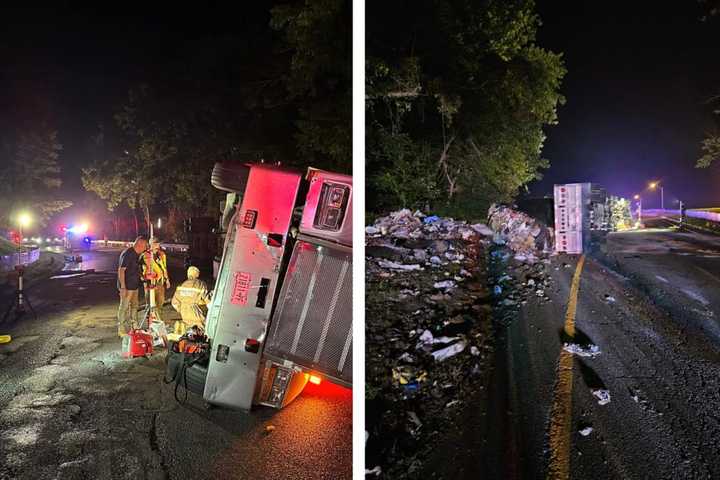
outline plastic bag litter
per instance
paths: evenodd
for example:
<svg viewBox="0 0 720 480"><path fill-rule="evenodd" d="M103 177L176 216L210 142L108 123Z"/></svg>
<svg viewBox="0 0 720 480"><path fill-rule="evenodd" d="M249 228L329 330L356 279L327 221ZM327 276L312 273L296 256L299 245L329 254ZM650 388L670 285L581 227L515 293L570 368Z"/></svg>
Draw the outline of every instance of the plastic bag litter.
<svg viewBox="0 0 720 480"><path fill-rule="evenodd" d="M401 385L406 385L410 383L423 382L427 377L427 372L423 371L418 371L416 367L408 366L399 366L392 369L392 373L393 379Z"/></svg>
<svg viewBox="0 0 720 480"><path fill-rule="evenodd" d="M382 470L380 466L376 466L372 469L365 469L365 475L372 475L379 476L382 474Z"/></svg>
<svg viewBox="0 0 720 480"><path fill-rule="evenodd" d="M446 344L460 339L460 337L453 337L443 336L435 338L430 330L424 330L418 339L418 342L415 349L420 349L424 347L436 344Z"/></svg>
<svg viewBox="0 0 720 480"><path fill-rule="evenodd" d="M591 427L586 427L582 429L578 432L583 436L587 436L590 435L591 432L592 434L593 428Z"/></svg>
<svg viewBox="0 0 720 480"><path fill-rule="evenodd" d="M378 228L371 226L367 226L365 229L366 234L371 235L375 235L381 232L382 231Z"/></svg>
<svg viewBox="0 0 720 480"><path fill-rule="evenodd" d="M604 389L594 389L596 390L592 390L592 394L597 398L599 399L598 402L599 405L604 405L610 403L611 400L609 391Z"/></svg>
<svg viewBox="0 0 720 480"><path fill-rule="evenodd" d="M431 215L433 216L428 216L423 219L423 223L428 224L434 223L438 221L439 221L439 217L435 215Z"/></svg>
<svg viewBox="0 0 720 480"><path fill-rule="evenodd" d="M434 283L434 288L439 289L450 289L455 287L456 285L455 281L451 280L447 280L443 281Z"/></svg>
<svg viewBox="0 0 720 480"><path fill-rule="evenodd" d="M584 346L578 344L572 343L564 343L563 349L568 352L582 357L593 357L598 355L601 353L597 345L591 344Z"/></svg>
<svg viewBox="0 0 720 480"><path fill-rule="evenodd" d="M490 229L487 225L483 224L476 224L471 227L475 232L476 232L484 236L493 236L494 233L492 229Z"/></svg>
<svg viewBox="0 0 720 480"><path fill-rule="evenodd" d="M418 264L402 264L390 261L382 260L378 262L379 266L383 268L389 269L407 271L420 270L423 268Z"/></svg>
<svg viewBox="0 0 720 480"><path fill-rule="evenodd" d="M605 297L605 301L612 303L616 302L616 300L613 296L607 295Z"/></svg>
<svg viewBox="0 0 720 480"><path fill-rule="evenodd" d="M153 337L153 346L167 346L167 340L168 334L166 326L163 321L153 320L150 325L150 332Z"/></svg>
<svg viewBox="0 0 720 480"><path fill-rule="evenodd" d="M467 344L466 340L462 340L449 346L431 353L436 361L442 361L448 358L452 357L456 355L464 350Z"/></svg>

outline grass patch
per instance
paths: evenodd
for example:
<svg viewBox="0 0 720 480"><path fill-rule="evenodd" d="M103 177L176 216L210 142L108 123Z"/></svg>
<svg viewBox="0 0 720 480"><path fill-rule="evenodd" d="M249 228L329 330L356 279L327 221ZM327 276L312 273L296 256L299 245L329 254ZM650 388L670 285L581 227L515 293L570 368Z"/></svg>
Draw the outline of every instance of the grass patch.
<svg viewBox="0 0 720 480"><path fill-rule="evenodd" d="M18 251L18 246L14 243L4 238L0 238L0 255L7 255L15 253Z"/></svg>

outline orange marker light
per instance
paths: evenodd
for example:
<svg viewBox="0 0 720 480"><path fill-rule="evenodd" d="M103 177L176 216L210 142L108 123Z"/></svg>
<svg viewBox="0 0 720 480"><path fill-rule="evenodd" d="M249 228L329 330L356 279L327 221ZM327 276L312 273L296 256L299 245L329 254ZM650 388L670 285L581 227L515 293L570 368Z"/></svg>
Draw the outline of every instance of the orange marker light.
<svg viewBox="0 0 720 480"><path fill-rule="evenodd" d="M309 378L309 382L313 384L318 385L320 384L322 380L321 377L314 375L310 375Z"/></svg>

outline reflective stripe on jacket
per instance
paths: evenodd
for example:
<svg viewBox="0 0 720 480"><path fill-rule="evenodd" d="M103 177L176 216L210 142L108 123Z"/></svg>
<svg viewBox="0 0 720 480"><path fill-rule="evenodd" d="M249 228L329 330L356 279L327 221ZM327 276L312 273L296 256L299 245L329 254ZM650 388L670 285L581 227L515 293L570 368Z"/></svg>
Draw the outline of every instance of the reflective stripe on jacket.
<svg viewBox="0 0 720 480"><path fill-rule="evenodd" d="M206 284L202 280L196 279L188 279L179 286L176 289L172 299L172 305L174 309L180 313L183 321L187 325L204 325L205 313L202 307L208 304L210 300Z"/></svg>
<svg viewBox="0 0 720 480"><path fill-rule="evenodd" d="M167 256L163 250L159 250L157 254L152 253L152 271L156 274L156 278L155 283L165 283L169 278L167 271ZM146 276L148 267L146 262L144 260L142 263L143 270L142 275Z"/></svg>

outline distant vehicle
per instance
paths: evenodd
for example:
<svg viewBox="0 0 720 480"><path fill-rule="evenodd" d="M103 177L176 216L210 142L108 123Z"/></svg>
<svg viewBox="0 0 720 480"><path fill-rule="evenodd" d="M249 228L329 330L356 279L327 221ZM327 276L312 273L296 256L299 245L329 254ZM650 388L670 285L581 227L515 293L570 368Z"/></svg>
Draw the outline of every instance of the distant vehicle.
<svg viewBox="0 0 720 480"><path fill-rule="evenodd" d="M235 164L217 163L213 171L212 185L228 193L221 226L227 230L214 293L207 316L206 332L212 344L208 366L192 365L187 374L198 384L197 390L209 404L244 409L260 404L280 409L299 395L308 381L319 382L322 378L347 387L352 386L352 177L309 168L304 180L301 174L278 167L264 164Z"/></svg>

